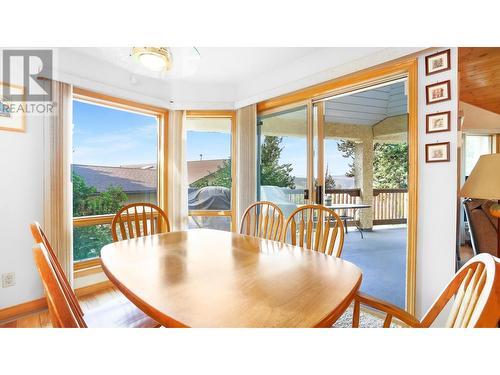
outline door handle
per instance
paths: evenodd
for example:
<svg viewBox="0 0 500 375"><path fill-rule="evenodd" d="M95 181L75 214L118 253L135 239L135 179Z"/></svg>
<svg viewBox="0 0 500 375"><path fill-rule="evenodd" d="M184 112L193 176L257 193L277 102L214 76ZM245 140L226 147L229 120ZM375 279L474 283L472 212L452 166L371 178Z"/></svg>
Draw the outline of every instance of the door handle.
<svg viewBox="0 0 500 375"><path fill-rule="evenodd" d="M309 189L304 189L304 200L308 200L309 198Z"/></svg>
<svg viewBox="0 0 500 375"><path fill-rule="evenodd" d="M316 203L318 204L322 204L323 202L323 187L321 185L317 185L319 186L316 186Z"/></svg>

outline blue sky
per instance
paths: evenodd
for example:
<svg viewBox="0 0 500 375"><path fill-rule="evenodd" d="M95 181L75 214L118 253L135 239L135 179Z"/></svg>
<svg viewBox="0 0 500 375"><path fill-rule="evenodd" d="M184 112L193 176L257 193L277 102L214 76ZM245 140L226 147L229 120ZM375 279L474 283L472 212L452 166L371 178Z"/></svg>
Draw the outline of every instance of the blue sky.
<svg viewBox="0 0 500 375"><path fill-rule="evenodd" d="M154 117L77 101L73 101L73 163L80 164L115 166L127 164L157 163L157 121Z"/></svg>
<svg viewBox="0 0 500 375"><path fill-rule="evenodd" d="M73 105L73 163L82 164L116 166L130 164L155 163L157 159L156 149L157 135L157 122L154 117L100 106L74 100ZM187 160L199 160L202 153L204 160L229 158L231 150L231 136L226 133L187 131ZM306 138L290 137L284 137L282 145L284 149L281 156L281 163L291 163L294 168L294 176L299 177L306 177ZM343 175L348 169L348 161L341 156L336 147L336 141L328 140L325 143L325 160L332 175Z"/></svg>

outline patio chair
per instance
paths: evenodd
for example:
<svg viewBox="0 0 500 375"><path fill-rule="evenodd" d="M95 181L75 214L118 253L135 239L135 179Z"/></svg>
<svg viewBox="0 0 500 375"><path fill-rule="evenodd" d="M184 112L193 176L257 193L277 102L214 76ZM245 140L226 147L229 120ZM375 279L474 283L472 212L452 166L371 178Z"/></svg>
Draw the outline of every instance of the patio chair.
<svg viewBox="0 0 500 375"><path fill-rule="evenodd" d="M240 227L240 234L242 234L273 240L280 240L284 220L282 211L277 205L271 202L264 201L260 201L249 206L246 210L243 216Z"/></svg>
<svg viewBox="0 0 500 375"><path fill-rule="evenodd" d="M342 252L344 241L344 229L342 221L338 215L332 210L320 205L306 205L298 208L293 212L287 220L282 236L282 242L288 242L295 246L300 246L312 250L340 257Z"/></svg>
<svg viewBox="0 0 500 375"><path fill-rule="evenodd" d="M445 326L451 328L485 327L494 328L499 326L500 318L500 260L484 252L474 257L459 270L421 320L398 307L389 303L358 292L355 298L352 326L357 328L359 324L360 312L360 305L362 304L387 314L383 323L384 328L390 327L393 317L398 319L410 327L427 328L431 326L452 297L454 297L454 302Z"/></svg>

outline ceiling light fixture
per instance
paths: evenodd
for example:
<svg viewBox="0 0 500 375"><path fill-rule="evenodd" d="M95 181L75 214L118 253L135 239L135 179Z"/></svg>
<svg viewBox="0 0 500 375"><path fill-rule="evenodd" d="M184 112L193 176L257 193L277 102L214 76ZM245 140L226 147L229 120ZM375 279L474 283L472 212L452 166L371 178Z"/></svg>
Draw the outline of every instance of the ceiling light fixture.
<svg viewBox="0 0 500 375"><path fill-rule="evenodd" d="M169 70L172 66L172 56L168 47L133 47L131 55L144 66L149 69L155 72L165 72Z"/></svg>

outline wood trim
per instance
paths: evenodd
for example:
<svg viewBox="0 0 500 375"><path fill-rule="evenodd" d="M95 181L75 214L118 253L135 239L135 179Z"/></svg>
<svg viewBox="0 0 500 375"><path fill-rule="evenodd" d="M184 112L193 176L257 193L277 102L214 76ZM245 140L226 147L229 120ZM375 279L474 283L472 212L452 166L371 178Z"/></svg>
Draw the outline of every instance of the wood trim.
<svg viewBox="0 0 500 375"><path fill-rule="evenodd" d="M500 134L496 134L496 141L495 139L496 147L496 153L500 153Z"/></svg>
<svg viewBox="0 0 500 375"><path fill-rule="evenodd" d="M232 111L231 114L231 161L232 159L231 166L232 181L231 186L231 229L234 233L238 231L237 214L237 182L238 184L237 175L238 149L237 142L237 130L236 111Z"/></svg>
<svg viewBox="0 0 500 375"><path fill-rule="evenodd" d="M45 297L43 297L38 299L26 302L16 305L0 309L0 322L1 322L17 318L17 317L29 314L46 309L47 307L47 303Z"/></svg>
<svg viewBox="0 0 500 375"><path fill-rule="evenodd" d="M73 220L73 226L76 227L84 227L102 224L111 224L112 220L113 220L114 214L108 214L106 215L98 215L90 216L74 217Z"/></svg>
<svg viewBox="0 0 500 375"><path fill-rule="evenodd" d="M79 271L83 269L90 268L90 267L101 266L101 259L99 258L93 258L88 260L78 261L74 262L74 271Z"/></svg>
<svg viewBox="0 0 500 375"><path fill-rule="evenodd" d="M159 119L158 144L158 206L168 215L168 177L169 171L168 140L169 112L165 111Z"/></svg>
<svg viewBox="0 0 500 375"><path fill-rule="evenodd" d="M76 289L75 290L75 294L78 298L79 297L94 293L101 290L111 287L114 285L110 280L106 280L98 283L93 284L83 287Z"/></svg>
<svg viewBox="0 0 500 375"><path fill-rule="evenodd" d="M357 86L355 85L367 84L376 79L381 79L394 76L400 74L406 74L416 66L417 62L416 58L407 58L394 61L363 70L347 75L313 86L261 102L257 104L257 110L259 114L264 111L290 104L307 100L311 98L316 98L330 94L337 90Z"/></svg>
<svg viewBox="0 0 500 375"><path fill-rule="evenodd" d="M153 115L159 115L163 114L169 110L159 107L149 105L125 99L115 97L100 93L95 92L77 87L73 87L73 96L75 99L87 101L92 102L96 104L106 105L128 110L139 112L146 114Z"/></svg>
<svg viewBox="0 0 500 375"><path fill-rule="evenodd" d="M314 176L314 140L313 117L313 106L312 101L313 100L309 99L306 106L306 132L307 130L306 138L307 146L306 144L307 158L306 162L307 164L307 189L309 189L309 199L304 203L308 204L312 204L316 202L316 192L314 180L316 176Z"/></svg>
<svg viewBox="0 0 500 375"><path fill-rule="evenodd" d="M236 116L236 112L233 110L187 110L186 113L186 117L189 118L232 118Z"/></svg>
<svg viewBox="0 0 500 375"><path fill-rule="evenodd" d="M47 309L47 302L45 297L37 299L12 306L0 309L0 324L11 320L17 319L22 316L28 315L40 311ZM105 281L94 284L76 289L75 290L75 294L79 297L93 293L113 286L113 284L110 280Z"/></svg>
<svg viewBox="0 0 500 375"><path fill-rule="evenodd" d="M317 152L316 150L317 158L317 172L318 176L316 176L319 186L322 186L323 195L326 193L325 178L324 148L324 113L325 107L324 102L320 102L314 105L317 109L316 114L316 122L317 126L316 130L317 132L316 136L318 141L317 142ZM322 195L321 200L322 204L324 199ZM314 107L313 112L314 114Z"/></svg>
<svg viewBox="0 0 500 375"><path fill-rule="evenodd" d="M101 265L96 265L98 266L88 267L84 268L80 270L74 271L73 275L74 279L80 278L99 273L102 273L103 271Z"/></svg>
<svg viewBox="0 0 500 375"><path fill-rule="evenodd" d="M408 161L409 165L408 178L408 207L407 230L408 234L407 241L406 288L406 309L410 314L414 315L416 306L416 280L417 274L416 270L417 258L418 189L418 152L419 148L418 137L418 61L416 58L409 61L406 66L406 72L408 80L408 140L409 150Z"/></svg>

